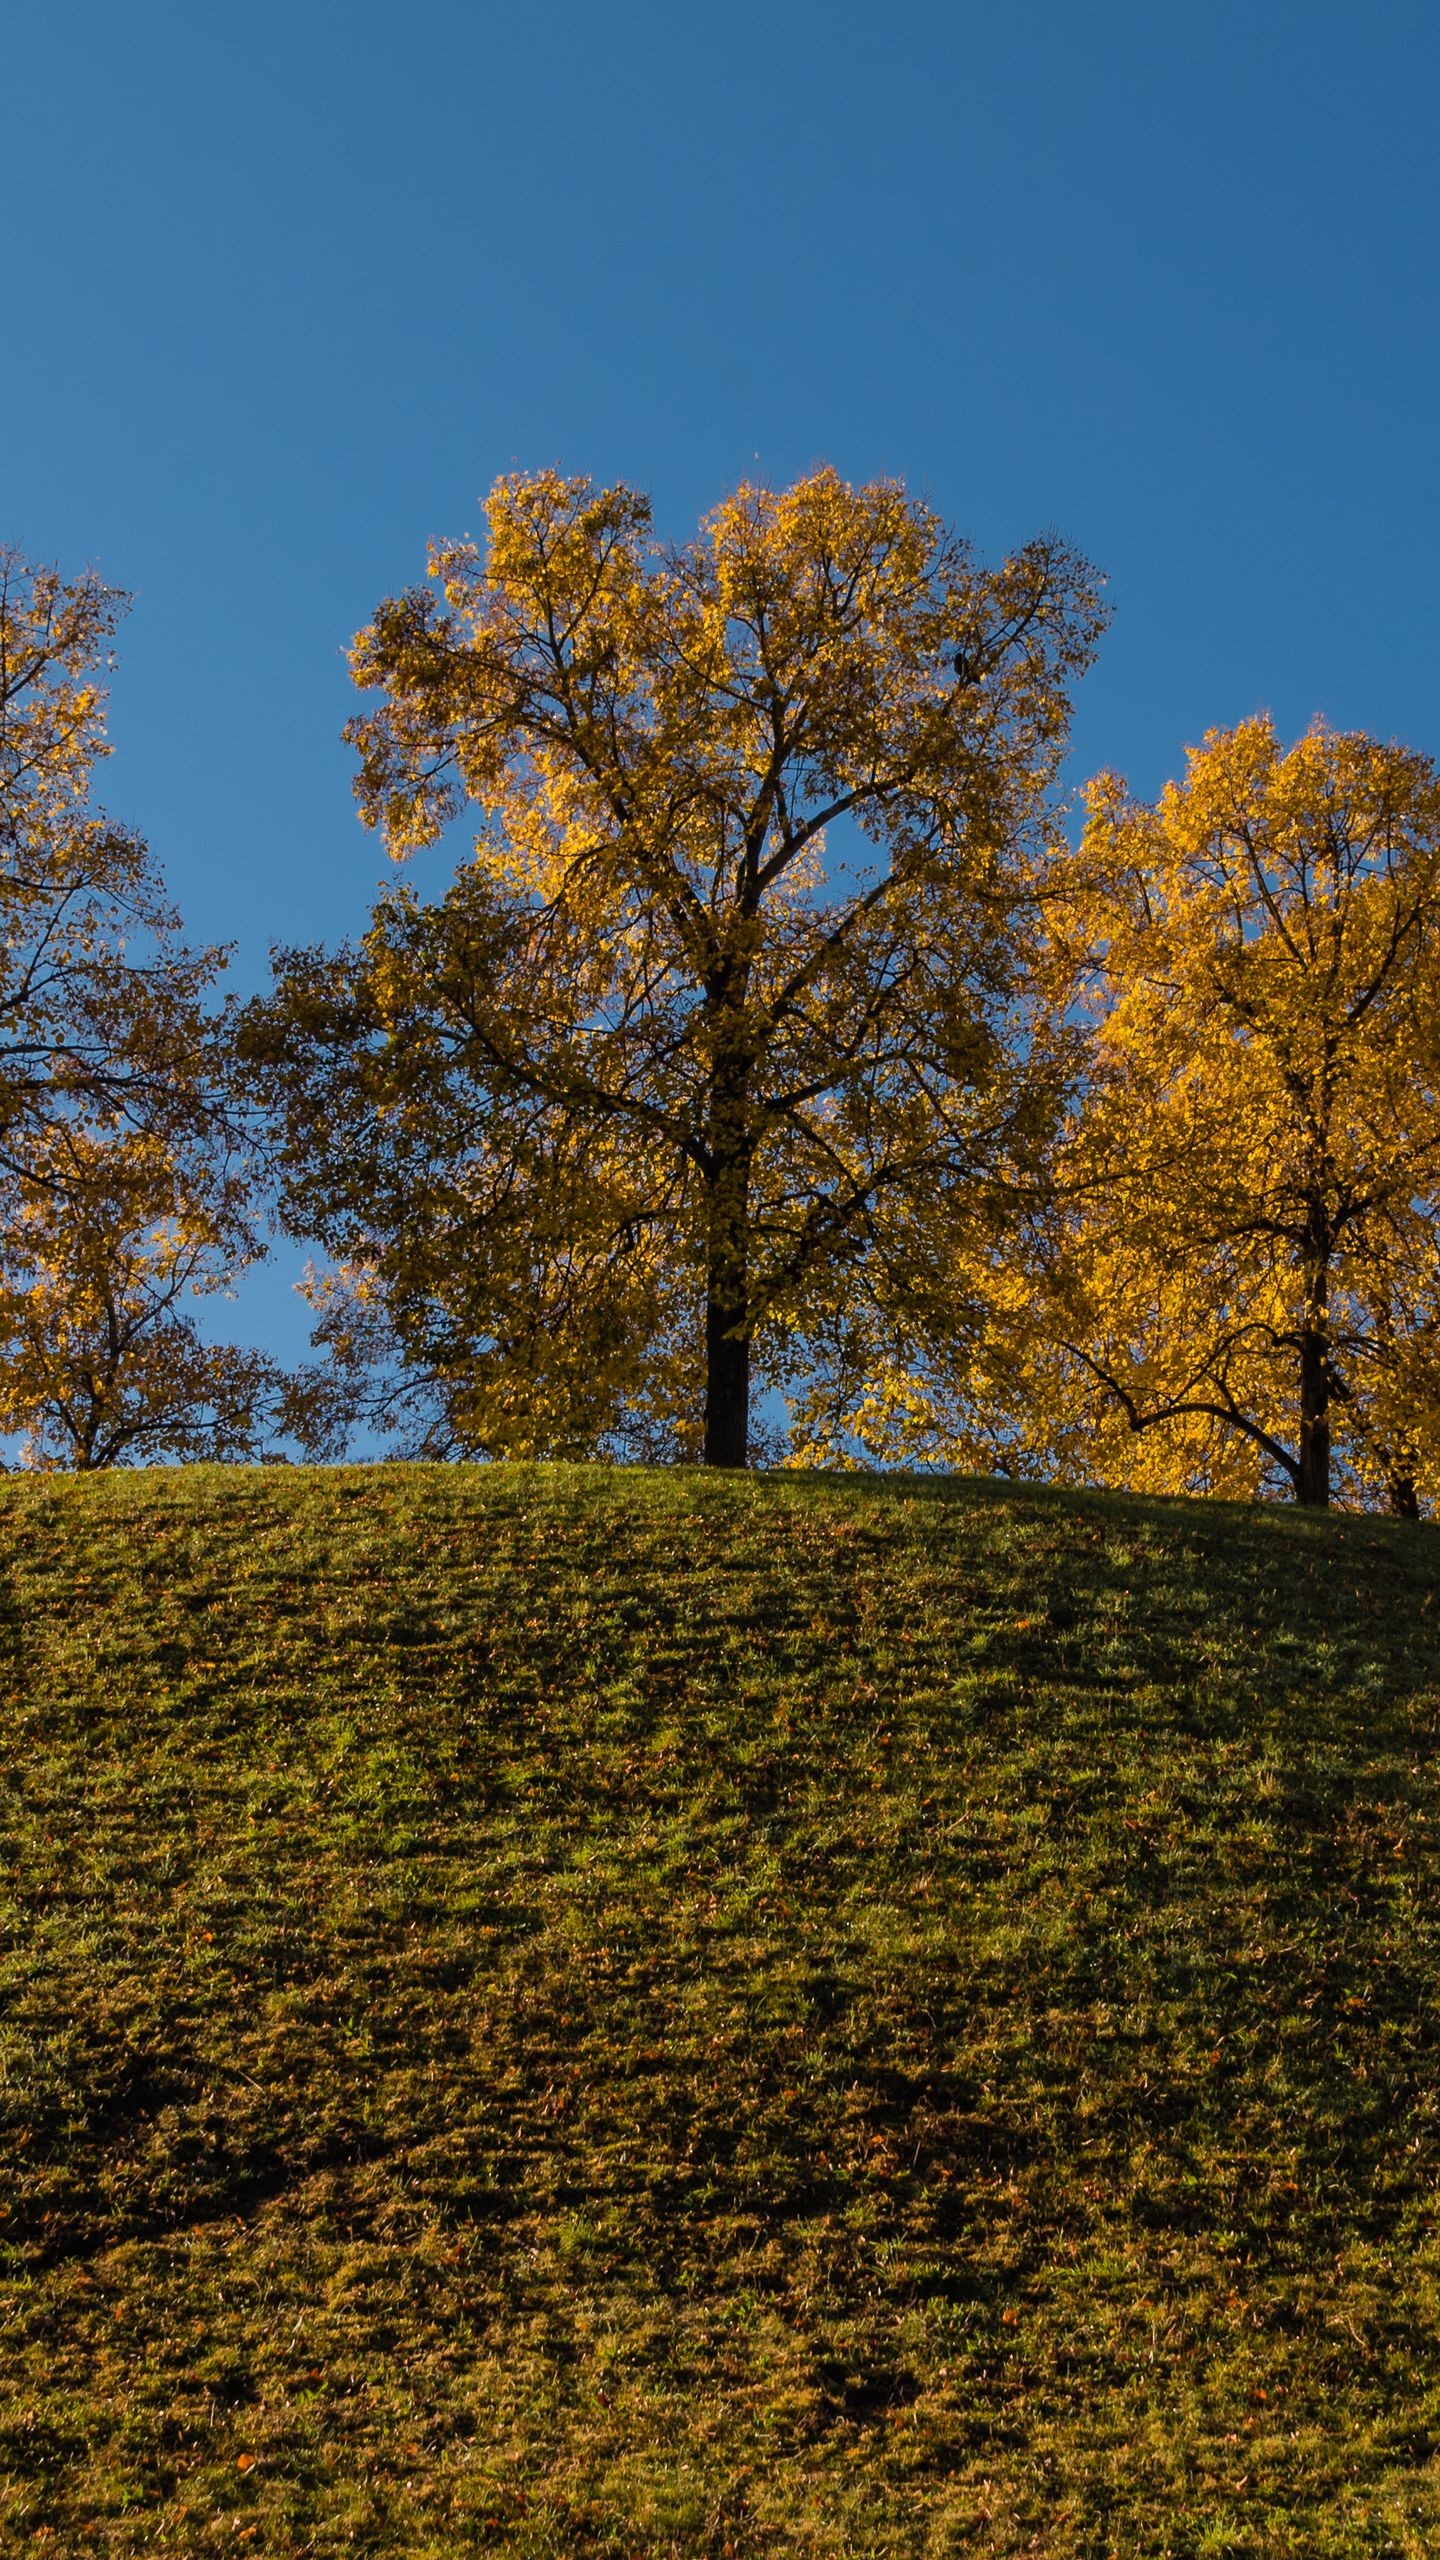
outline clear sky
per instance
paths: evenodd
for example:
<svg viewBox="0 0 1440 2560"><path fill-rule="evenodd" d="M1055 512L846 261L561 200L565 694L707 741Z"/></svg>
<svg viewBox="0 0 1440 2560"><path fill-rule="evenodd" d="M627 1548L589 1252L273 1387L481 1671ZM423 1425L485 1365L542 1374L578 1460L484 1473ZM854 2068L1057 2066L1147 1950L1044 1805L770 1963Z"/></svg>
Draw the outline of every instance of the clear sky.
<svg viewBox="0 0 1440 2560"><path fill-rule="evenodd" d="M147 832L194 935L235 941L238 981L260 984L270 940L332 939L362 921L382 862L350 803L345 643L380 595L420 574L427 537L476 529L480 497L499 470L550 463L646 487L672 536L746 473L784 482L815 461L902 476L990 552L1054 525L1107 571L1116 621L1078 706L1075 771L1115 763L1152 791L1203 729L1269 705L1288 734L1317 712L1440 752L1436 679L1440 10L1428 0L790 0L505 7L488 0L74 1L10 13L3 46L6 201L0 416L0 537L133 590L104 789L115 814ZM277 1271L250 1327L292 1345Z"/></svg>

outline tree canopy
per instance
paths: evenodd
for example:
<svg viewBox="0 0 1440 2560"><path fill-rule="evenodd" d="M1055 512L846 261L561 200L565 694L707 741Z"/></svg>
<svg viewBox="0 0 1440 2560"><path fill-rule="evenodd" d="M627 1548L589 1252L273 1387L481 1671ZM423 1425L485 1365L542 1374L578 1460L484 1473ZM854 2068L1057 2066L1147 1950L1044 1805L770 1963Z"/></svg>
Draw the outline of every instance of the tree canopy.
<svg viewBox="0 0 1440 2560"><path fill-rule="evenodd" d="M1047 1426L1094 1432L1088 1467L1157 1488L1254 1492L1277 1480L1307 1505L1329 1501L1337 1463L1355 1490L1375 1489L1403 1512L1440 1481L1436 1276L1440 1181L1440 780L1425 756L1317 723L1288 751L1265 716L1209 735L1155 804L1139 803L1109 774L1090 786L1089 821L1066 896L1052 911L1060 990L1094 1019L1093 1063L1057 1167L1057 1237L1046 1277L1047 1311L1061 1365L1031 1379L1030 1435L1045 1445Z"/></svg>
<svg viewBox="0 0 1440 2560"><path fill-rule="evenodd" d="M228 1038L205 1005L224 955L187 947L144 839L116 823L94 799L95 774L107 755L105 681L125 597L89 574L69 581L10 552L0 554L0 1432L19 1435L30 1463L94 1466L130 1457L225 1455L256 1449L260 1403L280 1395L279 1373L260 1356L202 1342L186 1301L218 1289L261 1250L250 1194L253 1174L234 1101Z"/></svg>
<svg viewBox="0 0 1440 2560"><path fill-rule="evenodd" d="M853 489L827 469L782 492L743 486L680 548L659 542L641 496L547 473L501 481L489 500L487 543L440 546L431 584L384 603L355 646L355 678L383 700L353 723L362 811L402 858L472 808L479 832L439 903L391 893L358 952L285 956L277 1005L248 1026L249 1048L284 1092L287 1214L357 1272L371 1317L382 1307L406 1362L435 1379L461 1446L542 1452L618 1443L697 1450L712 1465L746 1462L753 1367L804 1394L865 1308L879 1326L927 1324L953 1296L952 1267L1006 1216L1043 1131L1046 1076L1014 1017L1021 942L1074 680L1089 660L1101 622L1095 574L1054 538L985 569L927 507L890 482Z"/></svg>
<svg viewBox="0 0 1440 2560"><path fill-rule="evenodd" d="M157 1459L241 1459L260 1455L285 1419L291 1384L276 1363L257 1351L206 1339L196 1321L193 1301L220 1294L258 1253L244 1167L212 1163L201 1173L155 1135L70 1122L33 1152L0 1241L0 1432L21 1436L25 1464L87 1470Z"/></svg>
<svg viewBox="0 0 1440 2560"><path fill-rule="evenodd" d="M216 975L220 955L186 948L143 839L115 822L94 800L95 769L107 757L105 678L125 597L89 575L68 582L11 551L0 553L0 1127L0 1167L29 1169L23 1153L25 1136L50 1126L77 1104L137 1123L203 1118L196 1062L197 1000Z"/></svg>

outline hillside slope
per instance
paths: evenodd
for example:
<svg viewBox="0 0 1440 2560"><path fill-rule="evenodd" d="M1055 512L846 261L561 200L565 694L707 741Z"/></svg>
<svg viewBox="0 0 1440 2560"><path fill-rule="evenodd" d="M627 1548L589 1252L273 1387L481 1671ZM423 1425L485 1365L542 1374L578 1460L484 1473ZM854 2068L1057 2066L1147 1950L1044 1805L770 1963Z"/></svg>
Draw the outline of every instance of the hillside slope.
<svg viewBox="0 0 1440 2560"><path fill-rule="evenodd" d="M686 2555L1376 2555L1440 2550L1440 1788L1440 1540L1423 1528L955 1485L548 1470L185 1471L0 1488L6 1746L0 2548L55 2553Z"/></svg>

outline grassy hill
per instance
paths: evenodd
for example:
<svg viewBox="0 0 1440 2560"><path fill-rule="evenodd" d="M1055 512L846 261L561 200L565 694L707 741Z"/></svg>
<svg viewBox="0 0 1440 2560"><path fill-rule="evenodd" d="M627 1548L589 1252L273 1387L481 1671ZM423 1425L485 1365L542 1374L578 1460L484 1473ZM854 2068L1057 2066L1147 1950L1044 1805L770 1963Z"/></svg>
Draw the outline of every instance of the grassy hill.
<svg viewBox="0 0 1440 2560"><path fill-rule="evenodd" d="M53 2554L714 2556L1301 2554L1306 2559L1440 2550L1440 1637L1440 1539L1404 1526L960 1486L577 1471L389 1468L168 1473L0 1488L0 1674L7 1746L0 2188L0 2549Z"/></svg>

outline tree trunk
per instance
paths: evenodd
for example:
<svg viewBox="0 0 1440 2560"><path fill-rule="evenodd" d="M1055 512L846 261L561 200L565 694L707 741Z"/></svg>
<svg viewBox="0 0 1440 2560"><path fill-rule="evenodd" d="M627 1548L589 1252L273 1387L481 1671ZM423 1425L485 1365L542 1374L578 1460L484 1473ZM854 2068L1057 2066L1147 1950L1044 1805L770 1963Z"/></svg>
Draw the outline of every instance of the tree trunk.
<svg viewBox="0 0 1440 2560"><path fill-rule="evenodd" d="M1304 1313L1300 1341L1300 1434L1296 1488L1298 1503L1308 1507L1329 1508L1331 1483L1330 1380L1328 1329L1328 1253L1318 1240L1307 1261Z"/></svg>
<svg viewBox="0 0 1440 2560"><path fill-rule="evenodd" d="M747 1467L751 1360L750 1187L754 1142L750 1093L754 1064L745 1011L749 971L742 960L731 960L709 987L715 1038L714 1061L708 1099L706 1193L706 1385L703 1458L705 1466L740 1469Z"/></svg>
<svg viewBox="0 0 1440 2560"><path fill-rule="evenodd" d="M1401 1472L1391 1475L1387 1488L1389 1510L1392 1516L1414 1521L1420 1519L1420 1507L1417 1489L1413 1477Z"/></svg>
<svg viewBox="0 0 1440 2560"><path fill-rule="evenodd" d="M743 1469L747 1466L751 1360L749 1286L749 1150L738 1148L713 1168L709 1185L706 1314L706 1388L703 1459L706 1466Z"/></svg>
<svg viewBox="0 0 1440 2560"><path fill-rule="evenodd" d="M743 1326L745 1310L715 1291L713 1279L706 1310L706 1354L707 1364L704 1445L704 1462L707 1466L744 1469L748 1463L748 1433L750 1378L750 1342L747 1332L736 1330L737 1323Z"/></svg>

